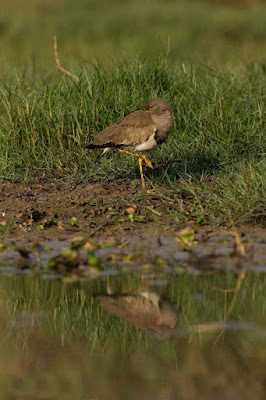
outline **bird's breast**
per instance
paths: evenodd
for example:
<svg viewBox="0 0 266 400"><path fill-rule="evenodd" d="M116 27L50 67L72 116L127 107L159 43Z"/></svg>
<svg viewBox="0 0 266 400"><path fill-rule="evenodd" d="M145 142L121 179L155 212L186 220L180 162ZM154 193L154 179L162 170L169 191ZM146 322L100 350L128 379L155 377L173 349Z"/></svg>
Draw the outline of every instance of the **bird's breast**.
<svg viewBox="0 0 266 400"><path fill-rule="evenodd" d="M155 137L165 139L161 142L165 141L165 140L172 129L173 127L173 120L172 116L170 112L168 112L164 114L159 116L154 116L153 114L152 118L156 127L157 132Z"/></svg>
<svg viewBox="0 0 266 400"><path fill-rule="evenodd" d="M155 137L156 133L153 133L149 138L149 139L141 144L140 144L135 147L135 151L149 151L155 149L158 145L158 144Z"/></svg>

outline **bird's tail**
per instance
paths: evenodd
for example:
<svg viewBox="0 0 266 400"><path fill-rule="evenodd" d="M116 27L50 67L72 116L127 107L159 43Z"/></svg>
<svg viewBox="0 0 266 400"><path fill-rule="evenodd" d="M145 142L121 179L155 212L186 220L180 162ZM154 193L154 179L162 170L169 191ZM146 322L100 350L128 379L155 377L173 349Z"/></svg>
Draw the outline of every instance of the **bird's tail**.
<svg viewBox="0 0 266 400"><path fill-rule="evenodd" d="M117 144L113 142L109 141L110 142L101 143L103 144L98 144L92 143L85 146L84 147L84 148L91 149L98 149L103 148L101 149L112 148L119 148L123 146L123 144Z"/></svg>
<svg viewBox="0 0 266 400"><path fill-rule="evenodd" d="M113 149L109 147L107 147L104 145L89 144L89 145L84 146L84 148L89 149L103 149L103 151L97 156L96 160L100 159L103 156L107 153L111 151Z"/></svg>
<svg viewBox="0 0 266 400"><path fill-rule="evenodd" d="M112 148L106 148L97 156L96 160L98 160L99 159L112 150Z"/></svg>
<svg viewBox="0 0 266 400"><path fill-rule="evenodd" d="M95 149L102 148L102 146L97 145L93 144L89 144L85 146L84 147L84 148L89 149Z"/></svg>

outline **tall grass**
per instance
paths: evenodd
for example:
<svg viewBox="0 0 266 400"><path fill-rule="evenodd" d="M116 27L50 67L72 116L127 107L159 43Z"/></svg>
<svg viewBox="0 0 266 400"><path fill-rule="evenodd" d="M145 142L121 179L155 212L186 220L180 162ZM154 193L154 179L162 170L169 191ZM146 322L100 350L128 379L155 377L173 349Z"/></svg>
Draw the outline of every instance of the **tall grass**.
<svg viewBox="0 0 266 400"><path fill-rule="evenodd" d="M109 124L144 105L148 98L159 96L169 101L173 109L175 125L168 142L150 156L157 168L144 171L149 185L157 185L157 192L167 192L177 206L174 216L180 220L191 219L203 222L261 223L265 215L265 58L264 53L266 34L265 24L266 6L264 1L205 1L195 0L175 1L171 0L135 1L114 0L111 9L108 0L91 1L81 0L35 1L31 0L7 2L0 0L1 11L0 28L2 58L0 76L0 176L5 179L62 178L66 181L85 182L111 180L121 183L128 179L139 178L136 162L129 157L113 154L95 165L95 154L84 150L82 146ZM60 58L63 64L81 77L78 84L56 73L52 39L57 33Z"/></svg>
<svg viewBox="0 0 266 400"><path fill-rule="evenodd" d="M189 199L190 213L202 214L207 221L222 216L221 221L231 219L241 222L257 222L263 219L265 208L265 189L263 184L265 180L265 97L266 77L264 64L249 64L236 71L222 71L205 67L195 67L183 64L172 66L164 56L153 60L136 57L110 64L108 68L96 63L84 68L78 84L63 76L52 74L34 79L29 73L3 79L0 84L1 101L0 106L0 176L6 179L31 179L45 176L49 178L59 177L80 182L115 180L138 179L138 169L134 158L114 153L96 164L96 153L84 150L83 146L94 138L95 134L113 122L134 110L142 108L147 99L160 96L171 104L175 123L168 142L152 153L151 158L157 168L145 172L151 184L163 185L163 190L170 190L180 203L180 214L185 214L186 203Z"/></svg>

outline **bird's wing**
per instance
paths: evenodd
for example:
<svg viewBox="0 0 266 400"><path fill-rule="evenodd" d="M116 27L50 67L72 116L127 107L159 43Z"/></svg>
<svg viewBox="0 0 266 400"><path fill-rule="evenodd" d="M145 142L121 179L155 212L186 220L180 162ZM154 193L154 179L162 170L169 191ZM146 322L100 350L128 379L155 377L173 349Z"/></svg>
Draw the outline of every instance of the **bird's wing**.
<svg viewBox="0 0 266 400"><path fill-rule="evenodd" d="M99 147L106 147L106 143L110 145L110 147L115 147L121 145L126 145L128 146L141 144L148 140L150 136L154 134L156 130L156 128L150 114L144 111L137 111L125 117L121 120L113 124L106 128L102 131L98 133L95 140L93 144Z"/></svg>
<svg viewBox="0 0 266 400"><path fill-rule="evenodd" d="M157 321L159 317L159 308L153 305L150 301L145 298L141 296L134 296L126 295L124 296L99 296L97 297L101 305L104 309L120 318L126 320L134 325L143 329L153 329L156 325Z"/></svg>

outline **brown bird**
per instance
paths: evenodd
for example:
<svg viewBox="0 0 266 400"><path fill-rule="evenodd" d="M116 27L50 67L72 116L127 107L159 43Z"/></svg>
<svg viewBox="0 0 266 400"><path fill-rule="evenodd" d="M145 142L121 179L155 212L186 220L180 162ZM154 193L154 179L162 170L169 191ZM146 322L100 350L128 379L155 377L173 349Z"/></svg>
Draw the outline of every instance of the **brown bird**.
<svg viewBox="0 0 266 400"><path fill-rule="evenodd" d="M142 168L143 160L151 168L153 168L152 164L143 153L154 149L159 145L165 142L173 126L173 120L171 112L171 108L167 102L159 98L155 98L148 101L145 106L145 111L140 110L132 113L125 117L121 120L112 124L97 134L95 141L87 146L88 149L104 149L100 156L102 156L114 149L136 156L139 158L139 166L143 188L145 186ZM138 152L133 154L131 151Z"/></svg>
<svg viewBox="0 0 266 400"><path fill-rule="evenodd" d="M166 300L161 300L159 295L157 293L149 291L145 291L134 294L112 295L97 296L100 304L104 309L122 319L126 320L135 326L149 331L152 335L152 336L158 340L164 340L169 338L174 334L177 323L177 314L172 304Z"/></svg>

